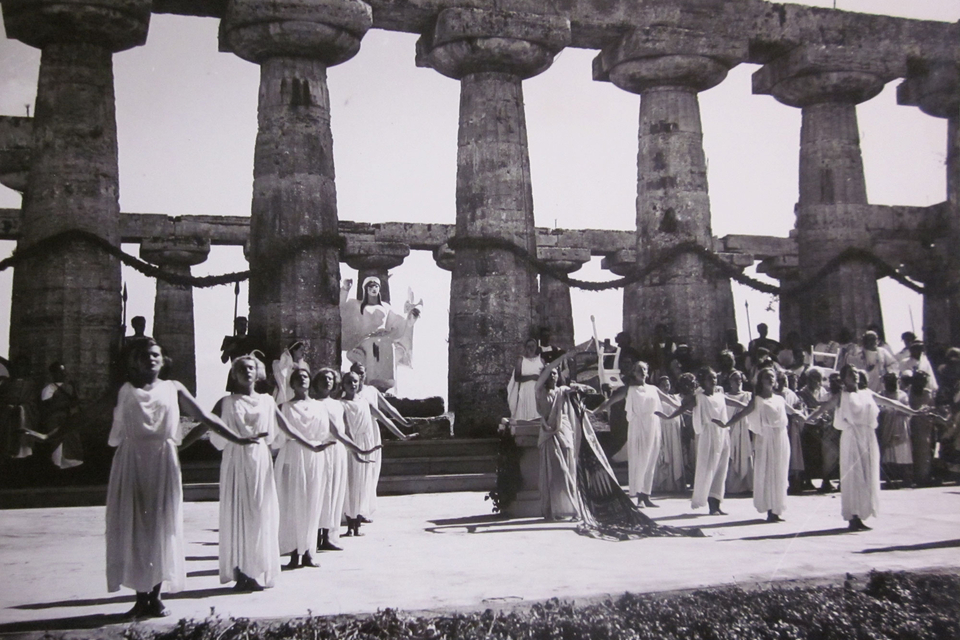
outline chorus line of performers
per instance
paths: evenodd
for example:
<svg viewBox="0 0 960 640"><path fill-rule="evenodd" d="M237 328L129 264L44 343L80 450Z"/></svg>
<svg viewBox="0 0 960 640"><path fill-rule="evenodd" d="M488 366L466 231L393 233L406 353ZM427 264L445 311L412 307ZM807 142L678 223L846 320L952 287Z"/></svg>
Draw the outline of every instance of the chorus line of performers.
<svg viewBox="0 0 960 640"><path fill-rule="evenodd" d="M159 344L149 338L135 344L129 352L127 379L119 393L108 444L116 448L109 480L106 513L106 571L109 591L125 586L138 593L130 618L168 615L159 593L164 582L171 593L184 589L185 575L181 474L178 453L209 431L212 444L221 450L219 520L219 574L221 583L234 582L237 591L257 591L273 586L281 570L281 555L290 554L288 568L316 566L315 551L341 550L337 545L342 519L347 519L346 536L360 536L361 523L368 522L375 511L382 447L377 420L401 439L409 439L380 408L388 404L376 389L364 384L364 367L356 363L340 382L336 370L322 367L312 379L305 366L293 365L288 378L290 397L279 405L271 395L256 392L255 385L266 377L263 363L252 355L236 357L231 367L231 393L219 400L211 413L203 409L180 382L159 378L167 361ZM186 434L181 433L181 412L201 423ZM269 447L280 449L275 463Z"/></svg>
<svg viewBox="0 0 960 640"><path fill-rule="evenodd" d="M743 374L735 370L729 377L731 392L725 392L717 382L717 374L711 367L702 367L696 376L686 372L678 378L679 397L670 393L670 379L660 379L661 387L647 383L648 364L638 360L624 378L626 383L588 415L600 413L620 402L625 403L627 420L628 493L637 498L637 507L657 507L650 498L659 470L675 467L681 459L679 417L690 413L695 439L695 471L692 492L692 509L708 506L710 515L725 515L721 508L731 471L741 484L748 474L755 508L771 522L780 522L786 509L791 459L800 446L790 425L817 424L828 418L839 435L838 456L841 485L841 511L851 530L869 529L862 521L879 513L880 470L881 456L876 432L881 412L890 419L935 418L926 410L918 410L899 397L870 390L867 374L848 363L837 373L833 393L820 389L823 374L815 368L808 375L806 393L799 396L781 386L782 378L773 366L758 370L753 394L741 391ZM577 497L579 432L556 430L553 406L542 402L543 389L555 386L557 363L537 363L537 340L529 340L512 376L510 398L515 420L540 419L541 478L541 510L546 518L585 516L576 509L584 502Z"/></svg>

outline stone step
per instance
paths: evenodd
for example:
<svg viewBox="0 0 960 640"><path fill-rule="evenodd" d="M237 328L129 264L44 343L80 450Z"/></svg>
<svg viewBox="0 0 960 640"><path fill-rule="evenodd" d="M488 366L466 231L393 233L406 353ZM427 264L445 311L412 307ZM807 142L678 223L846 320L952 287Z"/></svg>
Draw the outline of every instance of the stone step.
<svg viewBox="0 0 960 640"><path fill-rule="evenodd" d="M479 456L439 457L415 457L393 458L384 457L381 472L381 477L421 475L438 475L484 473L496 472L497 460L496 455L477 455Z"/></svg>
<svg viewBox="0 0 960 640"><path fill-rule="evenodd" d="M499 440L495 438L472 439L458 438L427 440L414 439L405 441L389 440L384 441L383 459L413 457L429 457L434 456L449 457L489 455L497 456Z"/></svg>
<svg viewBox="0 0 960 640"><path fill-rule="evenodd" d="M435 475L387 476L381 476L377 491L378 495L391 495L452 492L471 491L489 491L496 488L496 472L489 473L470 473Z"/></svg>

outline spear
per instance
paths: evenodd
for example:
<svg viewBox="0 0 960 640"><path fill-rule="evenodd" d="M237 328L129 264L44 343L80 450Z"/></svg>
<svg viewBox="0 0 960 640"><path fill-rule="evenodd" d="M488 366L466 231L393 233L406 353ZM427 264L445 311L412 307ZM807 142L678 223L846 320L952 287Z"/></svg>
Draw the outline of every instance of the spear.
<svg viewBox="0 0 960 640"><path fill-rule="evenodd" d="M238 302L240 291L240 283L241 282L237 281L234 288L235 300L233 317L234 335L236 334L236 320L238 316Z"/></svg>
<svg viewBox="0 0 960 640"><path fill-rule="evenodd" d="M127 316L127 309L128 295L127 284L124 282L122 290L122 324L125 333L126 326Z"/></svg>
<svg viewBox="0 0 960 640"><path fill-rule="evenodd" d="M752 342L752 325L749 314L749 306L748 301L745 300L744 302L746 314L749 341Z"/></svg>

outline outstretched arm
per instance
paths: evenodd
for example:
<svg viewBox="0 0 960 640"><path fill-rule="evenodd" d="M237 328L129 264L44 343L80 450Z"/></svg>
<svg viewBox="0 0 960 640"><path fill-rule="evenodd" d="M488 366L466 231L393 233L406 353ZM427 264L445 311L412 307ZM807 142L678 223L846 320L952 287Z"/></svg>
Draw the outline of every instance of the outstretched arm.
<svg viewBox="0 0 960 640"><path fill-rule="evenodd" d="M626 385L615 390L608 399L604 400L592 413L600 413L618 402L624 401L626 399L628 388Z"/></svg>
<svg viewBox="0 0 960 640"><path fill-rule="evenodd" d="M335 440L330 440L319 444L315 444L306 438L300 431L290 424L280 410L276 408L275 415L279 428L292 439L302 446L315 452L319 452L335 443Z"/></svg>
<svg viewBox="0 0 960 640"><path fill-rule="evenodd" d="M660 398L662 404L666 406L669 410L674 411L680 407L681 403L677 401L676 397L670 394L664 393L660 388L655 386L654 388L656 389Z"/></svg>
<svg viewBox="0 0 960 640"><path fill-rule="evenodd" d="M662 419L669 420L676 418L685 412L694 409L697 405L697 399L695 394L684 395L682 401L673 414L667 415L661 412L655 412L656 415Z"/></svg>
<svg viewBox="0 0 960 640"><path fill-rule="evenodd" d="M200 425L192 430L183 440L179 448L185 449L196 441L209 429L231 442L242 445L255 444L260 438L256 436L238 436L218 417L222 409L221 400L217 404L212 413L205 411L197 402L193 396L181 383L174 381L177 386L179 404L183 412L200 421Z"/></svg>
<svg viewBox="0 0 960 640"><path fill-rule="evenodd" d="M381 411L391 419L407 427L411 427L411 424L386 398L380 391L373 387L377 392L378 403L377 406Z"/></svg>
<svg viewBox="0 0 960 640"><path fill-rule="evenodd" d="M755 395L746 403L736 402L742 408L732 417L725 423L717 419L713 419L714 423L722 427L727 428L736 423L742 420L750 414L756 409L756 397Z"/></svg>
<svg viewBox="0 0 960 640"><path fill-rule="evenodd" d="M920 415L920 412L900 402L877 393L871 390L871 392L876 403L883 409L888 409L899 413L903 413L912 416Z"/></svg>
<svg viewBox="0 0 960 640"><path fill-rule="evenodd" d="M382 423L395 435L401 440L405 441L411 438L412 436L404 434L393 422L393 421L382 412L375 406L369 405L372 416Z"/></svg>
<svg viewBox="0 0 960 640"><path fill-rule="evenodd" d="M832 396L827 400L820 404L820 406L811 414L806 418L806 422L810 423L815 422L824 414L829 411L834 409L839 406L840 394L837 394Z"/></svg>

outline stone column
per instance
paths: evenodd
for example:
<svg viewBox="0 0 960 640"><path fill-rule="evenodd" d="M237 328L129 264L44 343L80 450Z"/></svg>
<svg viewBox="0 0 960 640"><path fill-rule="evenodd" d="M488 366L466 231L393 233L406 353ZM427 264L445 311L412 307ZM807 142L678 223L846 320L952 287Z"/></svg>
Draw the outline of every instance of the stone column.
<svg viewBox="0 0 960 640"><path fill-rule="evenodd" d="M799 172L799 201L796 208L796 224L800 278L809 279L828 261L849 247L872 248L869 226L871 211L867 201L856 111L856 105L877 95L893 76L880 55L866 55L832 46L802 46L756 71L753 77L753 93L771 95L781 103L802 109ZM851 262L845 264L801 298L801 334L807 343L823 329L835 339L843 327L860 336L872 322L883 326L875 268L867 263Z"/></svg>
<svg viewBox="0 0 960 640"><path fill-rule="evenodd" d="M611 82L622 89L640 95L637 212L637 265L639 269L659 260L663 254L679 244L693 242L705 248L713 247L705 157L703 149L698 93L721 83L730 68L746 58L748 43L703 31L657 26L627 34L617 44L602 51L594 63L594 78ZM724 344L726 330L736 327L729 281L695 255L687 254L624 291L624 329L632 335L635 345L651 344L657 324L669 326L675 341L689 344L697 358L712 362Z"/></svg>
<svg viewBox="0 0 960 640"><path fill-rule="evenodd" d="M926 115L947 119L947 168L946 234L931 246L932 260L937 266L924 281L925 287L923 321L924 338L928 343L928 348L935 344L960 345L960 258L956 249L960 244L960 72L955 62L918 61L909 69L907 78L898 88L898 104L918 106Z"/></svg>
<svg viewBox="0 0 960 640"><path fill-rule="evenodd" d="M21 248L73 228L87 231L118 247L120 242L119 224L117 138L112 63L112 53L145 43L151 9L150 0L82 0L66 3L61 0L2 0L6 35L42 50L33 129L32 161L23 198ZM12 293L10 355L36 377L43 377L50 362L61 361L77 385L80 398L95 399L107 391L111 380L111 366L121 338L121 281L119 261L99 249L73 242L45 256L35 258L16 266Z"/></svg>
<svg viewBox="0 0 960 640"><path fill-rule="evenodd" d="M345 249L343 253L344 262L349 266L358 271L357 294L357 299L362 300L363 295L362 284L365 278L373 276L378 277L381 283L380 295L382 300L388 303L392 302L389 284L389 269L399 267L410 252L409 245L398 242L365 242L356 238L348 236ZM403 309L394 309L400 314Z"/></svg>
<svg viewBox="0 0 960 640"><path fill-rule="evenodd" d="M164 349L173 362L167 377L180 381L192 393L196 394L196 353L193 290L192 286L169 283L157 277L154 314L153 337ZM165 273L181 276L191 276L191 266L204 262L209 255L210 245L208 240L201 238L152 238L141 243L140 252L141 258L158 266Z"/></svg>
<svg viewBox="0 0 960 640"><path fill-rule="evenodd" d="M538 306L539 325L549 327L552 333L554 346L567 351L574 347L574 326L570 290L570 286L547 274L540 274ZM568 274L578 270L591 258L589 249L550 247L538 247L538 257L560 273Z"/></svg>
<svg viewBox="0 0 960 640"><path fill-rule="evenodd" d="M221 28L221 47L261 66L250 241L250 335L269 358L278 357L285 345L296 338L305 344L305 357L312 366L336 365L340 359L339 272L339 249L322 241L338 235L338 224L327 68L350 59L359 51L361 39L372 23L370 6L359 0L286 1L266 3L255 0L230 0Z"/></svg>
<svg viewBox="0 0 960 640"><path fill-rule="evenodd" d="M531 183L521 82L548 69L554 57L569 41L569 21L564 18L472 9L446 9L439 14L435 28L418 41L417 63L461 81L460 122L458 139L457 208L456 236L460 239L484 238L506 240L533 254L536 250ZM504 385L534 321L535 273L513 254L502 249L457 247L451 283L448 391L452 410L456 413L455 430L458 436L493 435L501 417L508 414Z"/></svg>

